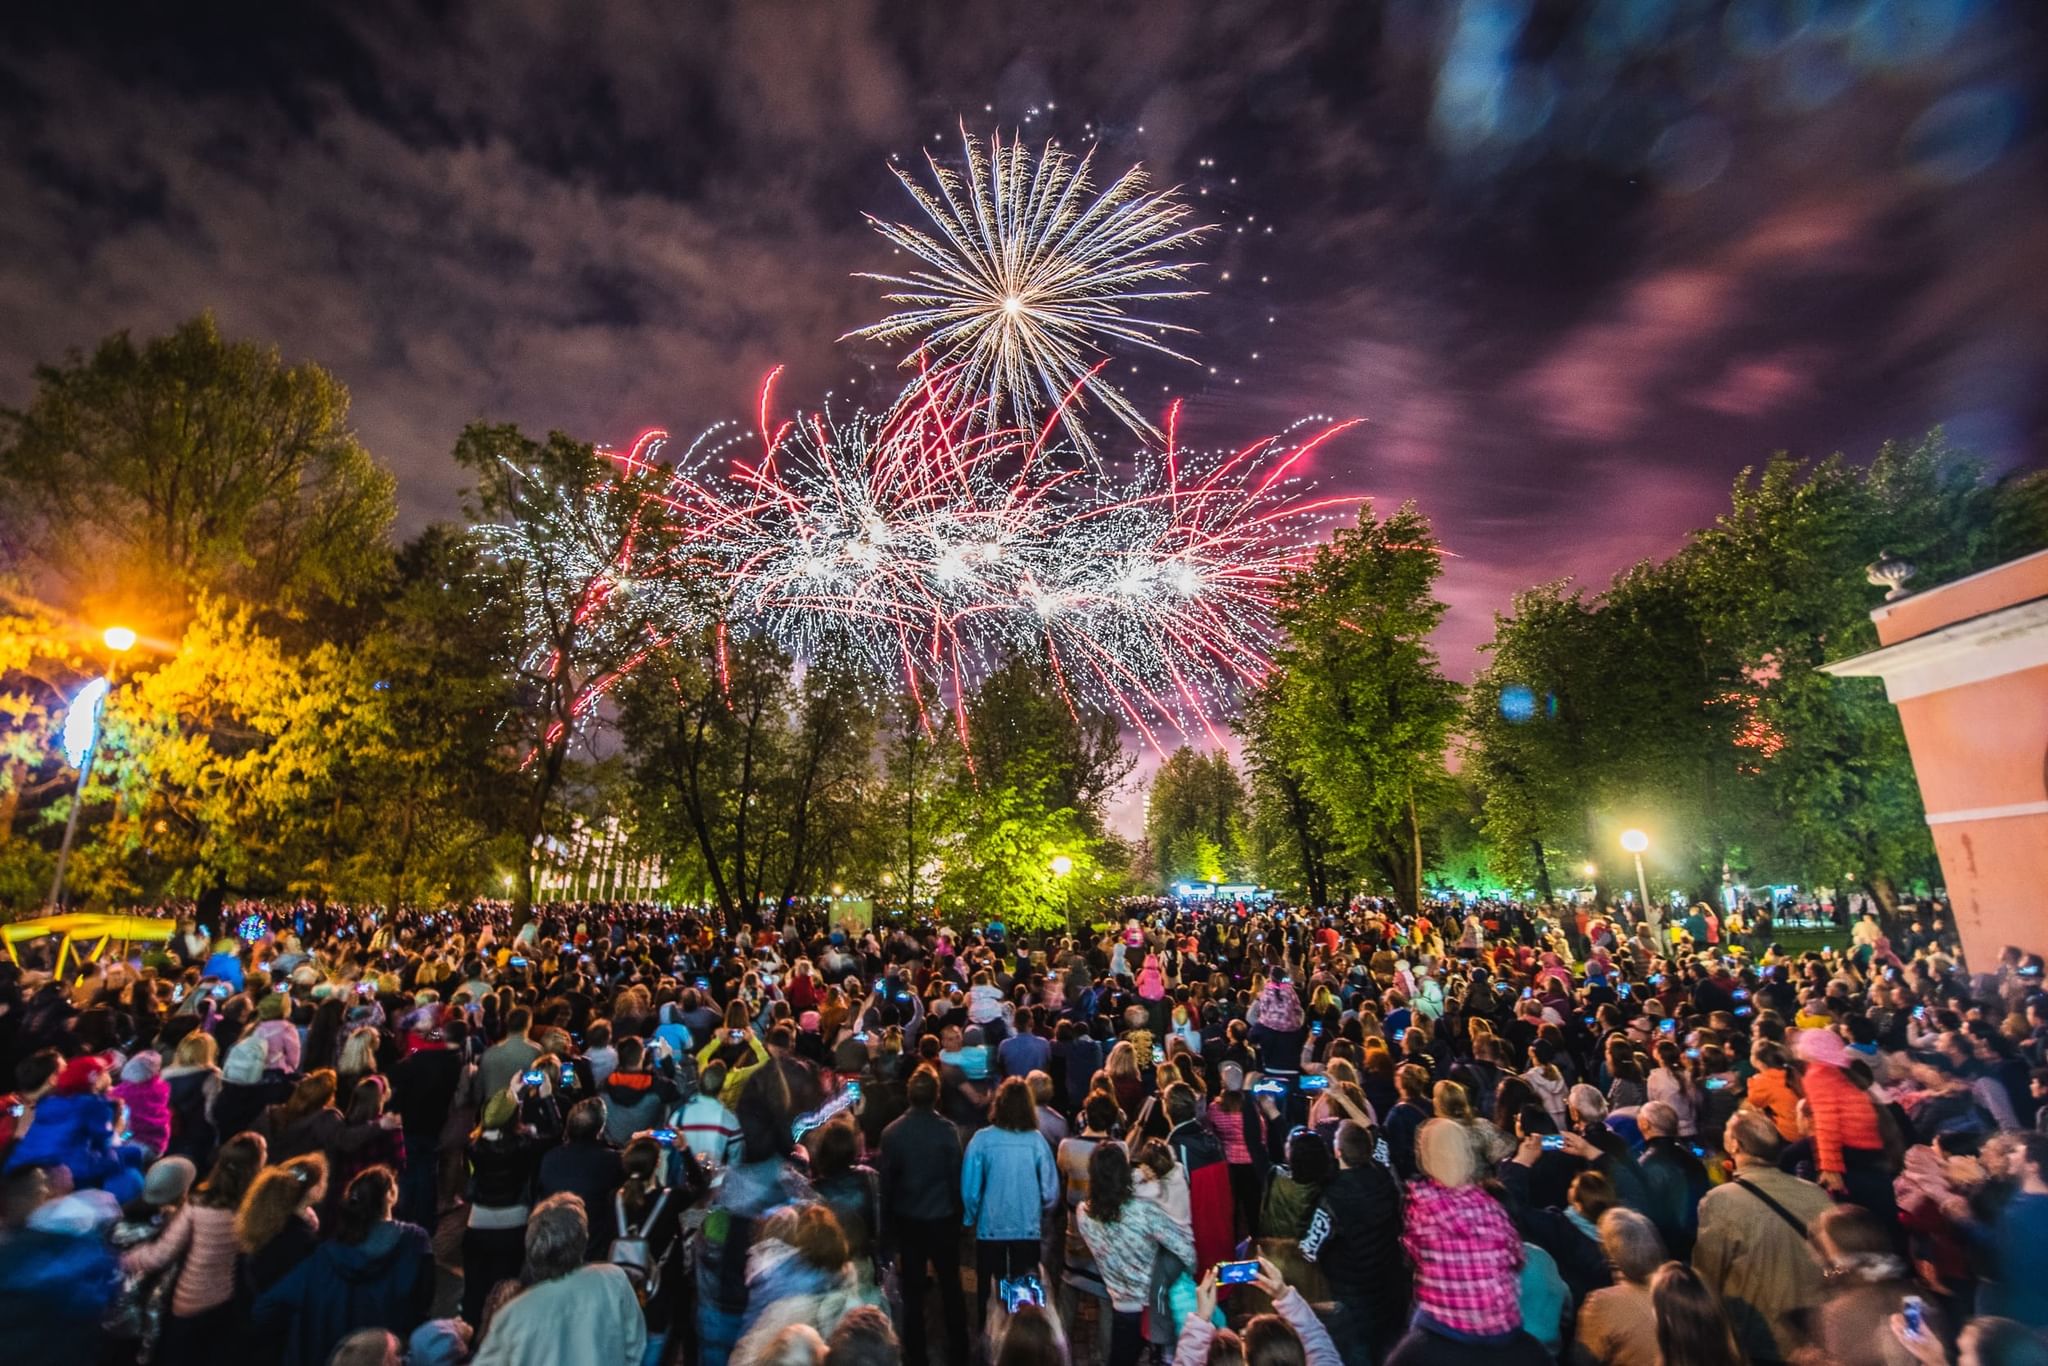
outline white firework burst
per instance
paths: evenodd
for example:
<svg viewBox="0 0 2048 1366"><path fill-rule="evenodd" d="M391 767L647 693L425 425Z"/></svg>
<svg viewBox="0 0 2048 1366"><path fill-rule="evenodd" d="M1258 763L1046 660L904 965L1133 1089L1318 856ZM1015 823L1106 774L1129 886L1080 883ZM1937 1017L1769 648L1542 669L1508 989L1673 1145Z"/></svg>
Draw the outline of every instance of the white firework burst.
<svg viewBox="0 0 2048 1366"><path fill-rule="evenodd" d="M954 368L984 424L1031 426L1041 413L1055 414L1083 452L1095 450L1076 400L1090 396L1140 434L1157 435L1154 426L1100 373L1110 345L1120 342L1193 363L1165 339L1194 329L1141 316L1155 302L1197 296L1184 282L1195 263L1178 256L1212 229L1189 223L1191 209L1170 190L1150 191L1142 168L1133 166L1098 193L1089 182L1091 152L1077 159L1050 142L1034 156L1021 142L992 138L987 150L963 128L965 175L926 157L936 187L925 187L899 168L896 173L929 221L929 228L868 218L881 235L924 265L905 274L862 273L893 287L885 297L900 311L846 335L893 341L914 339L930 363Z"/></svg>

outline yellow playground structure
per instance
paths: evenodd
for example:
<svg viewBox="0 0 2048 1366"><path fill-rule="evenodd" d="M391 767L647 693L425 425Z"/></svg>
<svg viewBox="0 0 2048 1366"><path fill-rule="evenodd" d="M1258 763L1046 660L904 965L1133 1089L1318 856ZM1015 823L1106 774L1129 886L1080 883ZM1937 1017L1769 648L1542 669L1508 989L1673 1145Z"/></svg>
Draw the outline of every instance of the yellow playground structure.
<svg viewBox="0 0 2048 1366"><path fill-rule="evenodd" d="M19 944L55 934L60 939L54 970L55 976L64 977L68 963L94 961L118 944L125 956L127 946L138 943L165 943L176 930L172 919L129 915L69 913L0 925L0 941L10 959L19 964Z"/></svg>

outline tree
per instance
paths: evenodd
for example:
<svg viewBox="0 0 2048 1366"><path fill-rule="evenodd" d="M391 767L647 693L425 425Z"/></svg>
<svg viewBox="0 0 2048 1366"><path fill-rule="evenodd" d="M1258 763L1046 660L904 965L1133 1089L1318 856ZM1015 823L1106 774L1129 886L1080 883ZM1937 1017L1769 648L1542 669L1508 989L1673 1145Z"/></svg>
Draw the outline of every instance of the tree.
<svg viewBox="0 0 2048 1366"><path fill-rule="evenodd" d="M469 500L508 596L518 606L513 635L517 701L508 718L521 755L524 791L518 827L526 849L517 869L516 896L522 914L532 905L534 853L548 828L550 808L578 729L610 689L696 613L689 590L670 562L677 538L659 512L665 469L639 462L617 464L557 431L538 443L511 426L470 425L458 441L454 457L477 478Z"/></svg>
<svg viewBox="0 0 2048 1366"><path fill-rule="evenodd" d="M694 869L707 896L731 916L754 917L762 904L816 895L859 859L861 826L874 818L863 797L873 790L874 722L853 679L825 665L797 673L788 657L767 642L731 642L719 659L714 641L692 636L651 658L622 696L621 723L631 757L629 769L640 825L656 839L675 867Z"/></svg>
<svg viewBox="0 0 2048 1366"><path fill-rule="evenodd" d="M1458 712L1458 688L1443 675L1428 639L1446 609L1432 592L1441 568L1433 531L1412 504L1381 521L1366 504L1355 526L1339 530L1281 590L1276 618L1284 638L1274 657L1274 679L1249 743L1269 747L1262 762L1322 813L1333 839L1351 860L1374 871L1407 911L1420 908L1425 815L1446 784L1445 744Z"/></svg>
<svg viewBox="0 0 2048 1366"><path fill-rule="evenodd" d="M1163 884L1182 879L1215 882L1243 870L1236 848L1243 834L1245 789L1226 753L1220 750L1205 754L1183 745L1165 760L1153 778L1146 810L1146 836L1158 858L1157 873Z"/></svg>
<svg viewBox="0 0 2048 1366"><path fill-rule="evenodd" d="M1974 463L1960 457L1935 433L1910 447L1888 442L1864 472L1836 457L1811 465L1781 457L1738 478L1729 508L1687 551L1709 628L1734 652L1743 671L1742 706L1753 719L1754 766L1776 818L1777 856L1814 882L1831 886L1846 874L1866 887L1888 912L1896 904L1898 883L1937 870L1920 795L1895 709L1878 688L1821 674L1821 664L1877 646L1863 568L1887 548L1917 564L1922 584L1940 583L1972 571L2013 548L1994 544L1998 494Z"/></svg>
<svg viewBox="0 0 2048 1366"><path fill-rule="evenodd" d="M203 315L138 346L124 331L103 341L92 355L37 369L35 394L25 410L0 412L0 507L9 546L33 582L87 611L175 622L192 594L213 594L269 612L299 613L318 600L346 601L378 582L389 564L385 536L394 513L393 480L373 462L348 428L348 390L315 364L285 365L274 348L223 339L210 316Z"/></svg>
<svg viewBox="0 0 2048 1366"><path fill-rule="evenodd" d="M495 884L497 871L515 866L521 854L516 841L516 753L503 741L502 720L514 704L513 614L476 537L434 525L401 550L392 587L351 653L352 667L369 680L370 704L361 711L359 733L338 757L335 794L321 851L305 872L326 894L390 904L426 904Z"/></svg>

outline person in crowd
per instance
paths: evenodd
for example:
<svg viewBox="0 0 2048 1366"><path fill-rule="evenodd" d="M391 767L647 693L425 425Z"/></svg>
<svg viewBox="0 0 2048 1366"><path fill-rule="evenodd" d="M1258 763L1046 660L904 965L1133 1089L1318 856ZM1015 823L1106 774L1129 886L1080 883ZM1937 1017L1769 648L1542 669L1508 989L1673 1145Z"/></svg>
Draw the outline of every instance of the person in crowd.
<svg viewBox="0 0 2048 1366"><path fill-rule="evenodd" d="M1338 1129L1335 1147L1338 1173L1326 1184L1299 1249L1305 1259L1321 1268L1332 1292L1331 1336L1339 1342L1346 1366L1358 1366L1383 1359L1405 1323L1408 1306L1409 1275L1401 1247L1403 1213L1399 1188L1390 1173L1374 1157L1375 1137L1366 1125L1348 1119Z"/></svg>
<svg viewBox="0 0 2048 1366"><path fill-rule="evenodd" d="M1734 1332L1714 1293L1690 1265L1675 1261L1666 1263L1651 1280L1651 1299L1656 1318L1656 1343L1660 1366L1749 1366Z"/></svg>
<svg viewBox="0 0 2048 1366"><path fill-rule="evenodd" d="M342 1340L357 1332L381 1328L403 1339L428 1319L435 1286L434 1254L425 1230L394 1219L399 1195L399 1178L389 1167L373 1166L355 1175L341 1198L333 1235L273 1281L254 1301L250 1317L259 1341L281 1341L281 1366L322 1366Z"/></svg>
<svg viewBox="0 0 2048 1366"><path fill-rule="evenodd" d="M472 1358L472 1366L550 1366L570 1362L601 1366L641 1366L646 1346L646 1324L627 1273L609 1263L587 1263L589 1227L585 1210L576 1195L561 1193L536 1204L523 1228L523 1259L518 1292L494 1314Z"/></svg>
<svg viewBox="0 0 2048 1366"><path fill-rule="evenodd" d="M937 1114L942 1081L936 1068L926 1063L912 1073L906 1084L907 1111L883 1131L878 1173L881 1246L893 1250L902 1278L904 1309L904 1349L910 1360L926 1360L925 1294L928 1273L937 1286L948 1361L964 1361L967 1347L966 1312L959 1271L959 1234L964 1208L961 1191L962 1147L957 1129Z"/></svg>
<svg viewBox="0 0 2048 1366"><path fill-rule="evenodd" d="M1807 1318L1825 1297L1822 1269L1809 1240L1814 1221L1834 1204L1825 1189L1780 1170L1777 1162L1784 1146L1774 1119L1757 1110L1744 1110L1729 1121L1723 1142L1736 1167L1733 1178L1701 1199L1691 1263L1708 1290L1722 1303L1744 1354L1755 1363L1790 1361L1808 1343Z"/></svg>
<svg viewBox="0 0 2048 1366"><path fill-rule="evenodd" d="M1637 1162L1643 1189L1643 1209L1655 1222L1667 1248L1677 1257L1689 1258L1696 1238L1699 1204L1709 1189L1709 1174L1691 1142L1680 1136L1680 1120L1675 1110L1663 1101L1653 1101L1639 1109L1638 1124L1645 1146Z"/></svg>
<svg viewBox="0 0 2048 1366"><path fill-rule="evenodd" d="M1019 1076L1003 1080L989 1109L989 1123L966 1144L960 1177L964 1224L974 1229L976 1244L976 1319L985 1316L988 1298L999 1280L1032 1272L1039 1266L1041 1229L1047 1211L1058 1202L1060 1191L1056 1162L1038 1130L1036 1108L1027 1082Z"/></svg>
<svg viewBox="0 0 2048 1366"><path fill-rule="evenodd" d="M1418 1180L1407 1187L1402 1240L1413 1270L1415 1312L1407 1332L1388 1355L1387 1366L1414 1366L1443 1360L1507 1362L1532 1366L1550 1360L1542 1345L1521 1328L1520 1275L1526 1258L1523 1241L1506 1209L1478 1184L1480 1167L1469 1136L1454 1120L1432 1119L1417 1134Z"/></svg>
<svg viewBox="0 0 2048 1366"><path fill-rule="evenodd" d="M814 1201L778 1210L762 1222L750 1258L747 1318L730 1358L734 1366L767 1366L775 1340L794 1326L808 1327L822 1343L850 1310L873 1301L851 1264L843 1231L828 1205Z"/></svg>
<svg viewBox="0 0 2048 1366"><path fill-rule="evenodd" d="M470 1178L462 1251L463 1291L461 1317L475 1329L481 1327L485 1303L497 1283L517 1275L526 1254L527 1228L535 1196L539 1163L554 1141L559 1125L544 1075L529 1083L517 1077L507 1085L522 1088L517 1100L510 1090L492 1094L485 1102L469 1147ZM583 1242L589 1243L586 1219Z"/></svg>
<svg viewBox="0 0 2048 1366"><path fill-rule="evenodd" d="M1142 1316L1149 1302L1154 1264L1161 1249L1190 1266L1196 1261L1193 1240L1187 1229L1171 1220L1155 1202L1137 1199L1131 1163L1122 1144L1103 1141L1090 1154L1088 1197L1076 1211L1076 1222L1107 1289L1112 1308L1111 1348L1104 1366L1135 1366L1144 1349Z"/></svg>
<svg viewBox="0 0 2048 1366"><path fill-rule="evenodd" d="M1269 1171L1257 1224L1260 1237L1299 1240L1307 1234L1312 1216L1334 1167L1326 1141L1313 1128L1297 1128L1287 1136L1286 1165L1274 1165Z"/></svg>
<svg viewBox="0 0 2048 1366"><path fill-rule="evenodd" d="M1593 1291L1582 1301L1577 1322L1575 1360L1582 1366L1659 1366L1651 1279L1667 1259L1665 1245L1655 1224L1639 1211L1614 1207L1601 1216L1598 1225L1602 1249L1613 1274L1613 1284Z"/></svg>
<svg viewBox="0 0 2048 1366"><path fill-rule="evenodd" d="M261 1137L242 1133L222 1144L212 1168L162 1235L129 1251L121 1258L121 1271L133 1277L179 1268L155 1361L161 1366L185 1366L212 1362L221 1345L238 1343L240 1323L237 1314L237 1215L264 1165L267 1151Z"/></svg>
<svg viewBox="0 0 2048 1366"><path fill-rule="evenodd" d="M624 1178L619 1151L606 1141L605 1102L593 1098L580 1101L571 1107L564 1122L563 1143L543 1153L537 1167L535 1191L539 1199L562 1193L576 1194L583 1205L590 1225L589 1251L593 1258L602 1258L614 1235L613 1198Z"/></svg>
<svg viewBox="0 0 2048 1366"><path fill-rule="evenodd" d="M1217 1329L1214 1322L1218 1299L1217 1269L1212 1266L1199 1283L1194 1308L1182 1325L1172 1359L1179 1366L1331 1366L1348 1366L1312 1307L1270 1260L1257 1258L1257 1277L1251 1284L1272 1303L1272 1311L1251 1317L1241 1334Z"/></svg>
<svg viewBox="0 0 2048 1366"><path fill-rule="evenodd" d="M318 1153L299 1156L263 1169L249 1191L235 1220L235 1236L241 1256L240 1271L243 1291L251 1297L262 1294L312 1253L320 1237L319 1208L328 1193L328 1164Z"/></svg>

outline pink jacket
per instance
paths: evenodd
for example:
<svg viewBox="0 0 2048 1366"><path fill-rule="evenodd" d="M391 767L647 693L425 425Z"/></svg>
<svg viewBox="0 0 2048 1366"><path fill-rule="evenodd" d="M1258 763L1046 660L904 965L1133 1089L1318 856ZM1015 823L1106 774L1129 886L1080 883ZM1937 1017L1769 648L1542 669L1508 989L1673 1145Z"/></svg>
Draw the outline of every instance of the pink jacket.
<svg viewBox="0 0 2048 1366"><path fill-rule="evenodd" d="M147 1081L118 1083L110 1088L111 1097L123 1103L127 1111L129 1132L135 1141L161 1155L168 1145L171 1123L168 1085L159 1077Z"/></svg>

